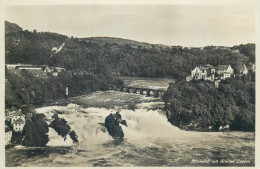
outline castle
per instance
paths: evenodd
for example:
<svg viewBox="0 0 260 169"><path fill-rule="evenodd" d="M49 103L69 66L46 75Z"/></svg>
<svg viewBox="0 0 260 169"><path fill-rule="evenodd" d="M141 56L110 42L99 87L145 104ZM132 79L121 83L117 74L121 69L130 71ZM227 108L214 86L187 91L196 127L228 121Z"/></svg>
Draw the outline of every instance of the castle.
<svg viewBox="0 0 260 169"><path fill-rule="evenodd" d="M196 69L191 70L191 74L190 75L186 77L186 81L195 80L201 80L199 79L209 80L213 82L216 80L220 80L224 79L229 78L233 75L234 75L234 69L229 65L219 65L216 67L213 66L209 64L202 66L198 66L194 68Z"/></svg>

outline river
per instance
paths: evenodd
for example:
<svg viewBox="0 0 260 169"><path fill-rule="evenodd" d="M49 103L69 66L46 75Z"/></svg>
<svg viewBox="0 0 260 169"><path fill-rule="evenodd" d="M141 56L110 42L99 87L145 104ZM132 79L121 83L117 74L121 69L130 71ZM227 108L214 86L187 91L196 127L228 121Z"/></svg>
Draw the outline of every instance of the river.
<svg viewBox="0 0 260 169"><path fill-rule="evenodd" d="M118 166L129 167L136 166L140 167L147 166L254 166L255 140L255 134L250 132L200 132L184 131L172 125L167 120L163 108L163 102L159 99L137 94L115 91L95 92L88 95L68 99L64 104L58 103L55 105L36 109L37 113L44 113L49 120L55 111L55 109L63 113L58 116L67 120L69 124L78 136L79 142L76 146L69 137L64 141L51 127L48 134L50 140L46 147L38 148L29 148L21 146L10 146L6 148L6 166L53 167L69 167ZM105 117L111 113L115 113L119 108L123 119L127 121L127 127L122 126L125 136L124 140L120 142L113 140L99 123L104 123ZM175 82L171 79L152 79L124 78L124 81L127 86L153 88L167 88L169 82Z"/></svg>

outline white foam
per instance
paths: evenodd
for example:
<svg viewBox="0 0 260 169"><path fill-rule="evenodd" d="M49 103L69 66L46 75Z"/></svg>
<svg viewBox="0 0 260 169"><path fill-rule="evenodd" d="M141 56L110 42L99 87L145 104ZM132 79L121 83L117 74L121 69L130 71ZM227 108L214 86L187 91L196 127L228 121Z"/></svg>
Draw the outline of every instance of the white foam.
<svg viewBox="0 0 260 169"><path fill-rule="evenodd" d="M116 109L109 109L92 107L86 108L82 108L75 104L70 104L67 106L54 106L37 109L37 112L43 113L50 118L54 112L54 110L58 110L63 112L63 114L58 114L59 117L63 118L67 121L71 128L71 130L75 131L78 137L79 142L79 146L87 147L91 148L96 144L102 144L113 139L107 132L104 132L105 128L98 123L104 123L106 117L111 113L113 114L116 113ZM120 112L123 120L126 120L128 126L121 125L125 135L127 141L139 144L144 144L144 140L150 140L148 138L174 138L180 131L180 129L172 125L168 122L166 117L159 111L163 110L149 110L141 108L134 111L126 109L122 109ZM49 133L50 139L49 145L56 146L60 146L73 145L72 141L68 135L66 141L60 136L51 128Z"/></svg>
<svg viewBox="0 0 260 169"><path fill-rule="evenodd" d="M173 126L168 122L166 117L158 112L158 110L152 110L142 109L138 109L134 111L128 110L122 110L121 113L123 119L127 121L127 125L128 125L125 129L125 133L128 138L132 138L137 136L144 137L169 137L170 135L174 135L175 132L180 131L180 129L174 126Z"/></svg>
<svg viewBox="0 0 260 169"><path fill-rule="evenodd" d="M49 133L48 131L49 138L49 142L46 144L49 146L72 146L74 145L72 140L71 139L69 135L67 135L65 141L63 137L62 139L62 136L58 135L58 133L53 129L49 127Z"/></svg>
<svg viewBox="0 0 260 169"><path fill-rule="evenodd" d="M56 109L57 110L63 112L63 114L58 114L59 118L64 118L68 123L70 125L71 129L75 131L78 137L80 147L81 146L86 146L90 147L96 144L102 144L111 139L108 133L104 133L104 128L98 123L104 123L104 119L111 112L106 109L102 108L101 109L97 108L82 108L75 104L70 104L67 106L52 106L35 109L37 113L42 113L50 120ZM73 142L68 134L67 138L64 142L64 139L56 133L56 131L50 128L48 135L50 140L47 145L52 146L72 146Z"/></svg>

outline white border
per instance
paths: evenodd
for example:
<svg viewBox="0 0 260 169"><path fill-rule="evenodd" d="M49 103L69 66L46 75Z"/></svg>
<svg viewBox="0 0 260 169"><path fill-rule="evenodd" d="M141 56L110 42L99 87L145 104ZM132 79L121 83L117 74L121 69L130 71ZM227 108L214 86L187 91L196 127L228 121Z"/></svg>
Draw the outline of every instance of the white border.
<svg viewBox="0 0 260 169"><path fill-rule="evenodd" d="M65 0L4 0L0 0L0 35L0 83L2 83L0 86L1 97L0 98L0 106L1 110L0 117L0 135L4 136L4 106L5 100L4 95L5 91L4 88L5 84L4 69L5 58L4 53L4 41L5 43L4 34L4 20L5 6L14 5L61 5L98 4L159 4L167 4L198 5L235 5L239 4L242 5L255 4L256 9L256 44L259 44L260 40L259 32L260 26L259 27L260 17L260 9L259 11L260 4L260 0ZM260 50L258 45L256 45L256 90L256 125L256 131L255 152L255 167L240 167L243 168L260 168L260 144L259 146L260 141L259 134L260 134L259 115L257 114L258 110L260 110L258 102L259 98L259 92L258 87L259 82L258 65L260 65L259 56ZM5 168L5 148L4 137L0 138L0 168ZM163 167L164 169L173 168L202 168L200 167ZM91 168L103 168L107 169L107 167L88 167ZM221 167L202 167L205 168L223 168ZM227 167L231 169L239 167ZM51 168L61 168L59 167L48 167ZM36 167L39 168L47 168L45 167ZM154 168L161 168L159 167L151 167ZM83 167L76 167L79 168L85 168ZM110 167L113 168L119 168L117 167ZM74 166L69 168L75 168ZM21 167L15 167L18 168L23 168Z"/></svg>

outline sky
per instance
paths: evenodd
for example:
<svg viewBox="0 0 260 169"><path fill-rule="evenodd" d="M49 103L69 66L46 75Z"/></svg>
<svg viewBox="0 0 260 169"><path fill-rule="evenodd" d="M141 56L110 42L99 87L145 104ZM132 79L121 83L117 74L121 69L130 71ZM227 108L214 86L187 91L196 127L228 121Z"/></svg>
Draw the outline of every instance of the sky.
<svg viewBox="0 0 260 169"><path fill-rule="evenodd" d="M255 43L255 9L253 5L229 5L222 5L218 4L212 5L208 4L202 5L193 5L189 4L185 5L180 4L142 5L138 4L134 5L117 5L113 4L107 5L95 5L55 5L33 6L7 6L5 9L5 20L17 24L25 30L26 29L31 31L35 29L39 32L44 31L54 32L70 36L79 37L115 37L133 40L155 44L161 44L173 46L178 45L186 47L201 47L209 45L226 46L231 46L248 43Z"/></svg>

